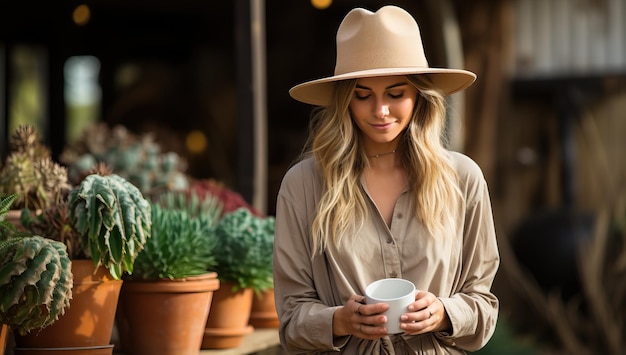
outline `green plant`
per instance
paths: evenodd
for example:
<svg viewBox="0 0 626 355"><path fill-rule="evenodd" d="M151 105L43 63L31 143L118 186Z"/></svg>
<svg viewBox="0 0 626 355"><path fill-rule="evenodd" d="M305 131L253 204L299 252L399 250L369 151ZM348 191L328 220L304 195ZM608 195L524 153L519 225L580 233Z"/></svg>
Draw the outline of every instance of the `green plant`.
<svg viewBox="0 0 626 355"><path fill-rule="evenodd" d="M161 148L154 140L153 134L134 135L123 126L117 125L112 128L103 123L99 124L87 127L81 139L66 146L61 156L61 161L69 167L70 180L77 185L97 163L105 163L116 174L131 182L146 196L154 195L168 190L182 190L188 187L188 180L183 172L186 167L184 162L176 152L161 153Z"/></svg>
<svg viewBox="0 0 626 355"><path fill-rule="evenodd" d="M41 235L47 238L64 243L66 245L68 254L71 259L88 259L88 251L83 247L82 240L82 234L77 231L70 218L69 202L67 197L54 204L44 209L39 213L34 213L27 209L22 209L20 220L22 226L27 230L36 235Z"/></svg>
<svg viewBox="0 0 626 355"><path fill-rule="evenodd" d="M132 275L135 259L151 234L151 206L149 201L145 199L138 188L123 178L114 174L106 175L90 174L77 187L69 192L69 214L71 222L82 236L82 244L85 251L96 265L101 265L108 269L114 279L121 279L124 272Z"/></svg>
<svg viewBox="0 0 626 355"><path fill-rule="evenodd" d="M223 209L223 205L217 197L210 194L207 194L201 197L200 196L189 191L167 191L154 198L154 201L161 206L168 208L185 210L191 217L204 216L210 219L213 224L217 223L221 217Z"/></svg>
<svg viewBox="0 0 626 355"><path fill-rule="evenodd" d="M44 328L57 320L59 316L64 314L72 296L73 277L71 271L71 263L63 243L55 241L23 231L17 232L12 228L3 224L1 228L4 232L0 242L0 323L6 324L23 335L34 329ZM0 221L4 222L8 209L17 196L13 194L0 197Z"/></svg>
<svg viewBox="0 0 626 355"><path fill-rule="evenodd" d="M274 238L275 219L271 217L261 217L253 214L250 210L242 207L224 215L220 220L216 229L220 252L216 254L217 262L217 271L219 279L224 282L234 282L236 289L243 288L251 288L257 293L273 288L272 263L272 253Z"/></svg>
<svg viewBox="0 0 626 355"><path fill-rule="evenodd" d="M192 216L187 210L174 207L164 207L155 202L152 206L152 234L137 257L131 279L153 280L160 279L180 279L191 276L195 276L207 273L216 263L214 256L217 244L215 233L216 221L207 215Z"/></svg>
<svg viewBox="0 0 626 355"><path fill-rule="evenodd" d="M7 238L13 233L15 232L16 228L14 224L6 220L6 216L7 216L11 208L12 204L17 198L17 194L12 194L0 193L0 240L3 240Z"/></svg>
<svg viewBox="0 0 626 355"><path fill-rule="evenodd" d="M67 169L53 161L49 149L42 144L33 126L29 125L20 125L13 134L10 141L10 152L0 173L0 192L7 193L14 193L18 196L13 206L16 210L25 208L33 210L43 209L59 201L62 197L71 187L68 182L68 176Z"/></svg>

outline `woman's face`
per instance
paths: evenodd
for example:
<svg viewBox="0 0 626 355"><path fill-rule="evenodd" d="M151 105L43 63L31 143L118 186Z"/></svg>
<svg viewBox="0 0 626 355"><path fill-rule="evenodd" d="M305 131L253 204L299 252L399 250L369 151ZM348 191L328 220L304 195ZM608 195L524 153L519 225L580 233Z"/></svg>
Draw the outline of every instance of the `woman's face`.
<svg viewBox="0 0 626 355"><path fill-rule="evenodd" d="M380 77L371 77L358 79L354 93L349 105L352 118L363 133L365 140L365 146L368 151L375 151L388 143L394 142L406 128L411 118L417 98L418 90L403 76L384 76ZM396 149L394 144L390 149Z"/></svg>

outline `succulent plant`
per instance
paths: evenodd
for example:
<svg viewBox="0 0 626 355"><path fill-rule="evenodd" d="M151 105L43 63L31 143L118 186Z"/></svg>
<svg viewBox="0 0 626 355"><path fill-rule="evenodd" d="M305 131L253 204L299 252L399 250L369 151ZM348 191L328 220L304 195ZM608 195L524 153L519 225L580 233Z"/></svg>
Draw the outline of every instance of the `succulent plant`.
<svg viewBox="0 0 626 355"><path fill-rule="evenodd" d="M61 242L66 245L68 254L71 259L88 259L88 255L82 244L82 234L78 232L72 223L70 216L69 202L67 197L54 204L44 209L39 213L34 213L24 208L21 213L20 221L24 229L36 235L46 236L46 238Z"/></svg>
<svg viewBox="0 0 626 355"><path fill-rule="evenodd" d="M155 196L154 201L161 206L166 208L179 209L185 210L191 217L204 216L210 218L213 224L217 224L222 214L223 206L217 196L210 194L205 194L202 198L188 190L189 191L168 191Z"/></svg>
<svg viewBox="0 0 626 355"><path fill-rule="evenodd" d="M71 271L71 263L63 243L55 241L23 231L18 232L13 228L2 225L3 235L0 241L0 323L6 324L23 335L35 329L43 328L51 324L63 315L72 297L73 277ZM11 204L17 196L13 194L0 197L0 221L4 222L5 217Z"/></svg>
<svg viewBox="0 0 626 355"><path fill-rule="evenodd" d="M9 212L13 203L17 198L17 194L10 194L0 193L0 240L6 239L13 233L17 230L15 226L16 225L5 219Z"/></svg>
<svg viewBox="0 0 626 355"><path fill-rule="evenodd" d="M216 230L219 246L219 253L216 253L218 278L223 282L233 282L236 289L245 288L251 288L257 293L273 288L273 274L272 253L274 238L275 221L274 217L262 217L255 215L246 208L242 207L223 215L218 224Z"/></svg>
<svg viewBox="0 0 626 355"><path fill-rule="evenodd" d="M43 209L59 201L62 197L71 187L68 181L68 173L66 168L53 161L49 149L42 144L33 126L29 125L20 125L13 134L10 141L10 152L0 173L0 192L7 193L14 193L18 196L13 206L16 210L24 208L34 210Z"/></svg>
<svg viewBox="0 0 626 355"><path fill-rule="evenodd" d="M163 191L174 190L185 190L188 186L188 180L183 172L186 167L184 162L177 153L172 152L162 153L152 134L135 135L128 131L124 126L118 125L110 129L104 122L88 127L83 135L83 139L68 145L61 155L61 161L69 167L70 180L75 184L79 183L97 163L104 162L116 174L124 178L136 186L146 196L154 195Z"/></svg>
<svg viewBox="0 0 626 355"><path fill-rule="evenodd" d="M205 274L215 266L215 257L217 242L215 231L216 220L209 215L202 215L192 216L186 209L174 207L164 207L155 202L152 206L152 217L151 236L146 242L143 249L139 254L135 262L133 274L130 278L137 280L178 279Z"/></svg>
<svg viewBox="0 0 626 355"><path fill-rule="evenodd" d="M136 186L116 174L106 175L91 174L86 177L79 186L69 192L69 214L71 223L82 236L82 245L86 253L92 260L96 266L101 265L108 269L115 279L121 279L124 273L132 274L135 259L151 234L151 207L150 203Z"/></svg>

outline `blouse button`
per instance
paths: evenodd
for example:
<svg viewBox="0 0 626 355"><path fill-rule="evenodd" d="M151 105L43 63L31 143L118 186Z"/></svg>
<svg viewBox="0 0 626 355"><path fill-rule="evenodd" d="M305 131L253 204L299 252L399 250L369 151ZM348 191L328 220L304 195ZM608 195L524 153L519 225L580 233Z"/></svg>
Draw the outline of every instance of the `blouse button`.
<svg viewBox="0 0 626 355"><path fill-rule="evenodd" d="M402 219L403 217L403 213L399 213L395 216L399 219Z"/></svg>
<svg viewBox="0 0 626 355"><path fill-rule="evenodd" d="M390 275L391 278L395 278L397 277L397 273L394 271L395 272L391 272Z"/></svg>
<svg viewBox="0 0 626 355"><path fill-rule="evenodd" d="M393 239L392 238L388 238L386 242L389 244L392 244L393 243Z"/></svg>

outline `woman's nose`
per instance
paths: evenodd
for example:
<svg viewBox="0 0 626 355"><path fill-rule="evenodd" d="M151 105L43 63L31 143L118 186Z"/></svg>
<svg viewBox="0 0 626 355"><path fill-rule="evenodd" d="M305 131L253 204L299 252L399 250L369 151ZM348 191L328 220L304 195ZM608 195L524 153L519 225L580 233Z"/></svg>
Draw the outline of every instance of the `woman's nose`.
<svg viewBox="0 0 626 355"><path fill-rule="evenodd" d="M378 118L384 118L388 116L390 112L389 111L389 107L387 104L383 103L380 103L376 105L375 110L375 116Z"/></svg>

